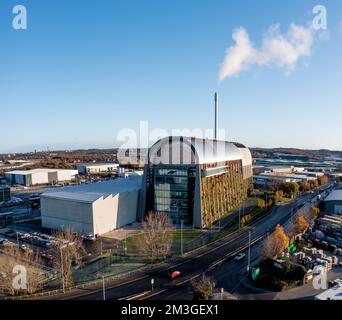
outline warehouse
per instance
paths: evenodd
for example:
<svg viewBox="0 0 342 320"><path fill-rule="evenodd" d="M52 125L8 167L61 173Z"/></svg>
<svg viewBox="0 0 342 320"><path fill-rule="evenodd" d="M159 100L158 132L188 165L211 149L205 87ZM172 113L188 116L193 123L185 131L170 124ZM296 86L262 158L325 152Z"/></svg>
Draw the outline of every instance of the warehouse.
<svg viewBox="0 0 342 320"><path fill-rule="evenodd" d="M113 172L118 170L119 164L111 163L81 163L83 164L78 164L77 167L78 173L83 174L95 174L104 173Z"/></svg>
<svg viewBox="0 0 342 320"><path fill-rule="evenodd" d="M168 137L160 140L149 149L147 161L144 170L142 193L141 197L142 201L139 215L139 219L143 219L144 215L149 211L156 212L164 212L168 214L174 223L184 222L197 228L207 228L214 222L245 200L249 189L252 185L252 158L249 149L238 143L204 139L181 137Z"/></svg>
<svg viewBox="0 0 342 320"><path fill-rule="evenodd" d="M41 203L42 227L53 229L59 229L69 227L82 234L100 235L134 222L137 220L137 211L142 179L139 175L126 178L69 187L65 187L56 192L47 192L41 195Z"/></svg>
<svg viewBox="0 0 342 320"><path fill-rule="evenodd" d="M332 192L331 192L328 197L324 200L325 207L325 211L329 213L340 214L342 214L342 190L336 190Z"/></svg>
<svg viewBox="0 0 342 320"><path fill-rule="evenodd" d="M29 186L49 184L54 184L62 182L69 182L73 180L78 173L78 170L72 170L50 169L35 169L33 170L26 170L6 172L5 175L6 180L11 183L25 186Z"/></svg>
<svg viewBox="0 0 342 320"><path fill-rule="evenodd" d="M299 183L303 182L314 181L318 179L309 175L303 174L282 174L262 173L264 174L259 174L254 176L254 181L257 186L266 186L271 185L275 182L282 183L296 182Z"/></svg>

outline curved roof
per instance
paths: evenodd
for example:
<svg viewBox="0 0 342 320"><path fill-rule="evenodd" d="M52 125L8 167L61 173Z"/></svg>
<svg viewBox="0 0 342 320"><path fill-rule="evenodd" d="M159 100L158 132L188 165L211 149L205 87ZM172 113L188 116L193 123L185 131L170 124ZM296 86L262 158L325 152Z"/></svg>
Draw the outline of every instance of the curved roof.
<svg viewBox="0 0 342 320"><path fill-rule="evenodd" d="M152 146L149 151L149 163L156 164L200 164L238 160L242 160L244 166L253 164L249 149L243 145L238 143L207 139L202 139L191 137L173 136L161 139Z"/></svg>

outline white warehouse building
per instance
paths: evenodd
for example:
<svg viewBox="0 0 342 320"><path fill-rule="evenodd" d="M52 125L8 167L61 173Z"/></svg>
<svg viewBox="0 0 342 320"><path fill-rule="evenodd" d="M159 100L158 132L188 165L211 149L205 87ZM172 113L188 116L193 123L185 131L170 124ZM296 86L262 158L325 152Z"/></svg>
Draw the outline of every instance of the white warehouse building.
<svg viewBox="0 0 342 320"><path fill-rule="evenodd" d="M5 173L5 178L8 182L25 186L30 186L48 184L52 184L62 182L69 182L73 180L78 173L78 170L47 169L43 169L23 170L11 171Z"/></svg>
<svg viewBox="0 0 342 320"><path fill-rule="evenodd" d="M137 220L138 205L142 181L142 177L138 176L132 176L125 179L119 179L108 181L63 188L56 192L47 192L41 195L41 206L42 226L48 228L56 230L69 227L79 233L84 234L100 235L132 223Z"/></svg>
<svg viewBox="0 0 342 320"><path fill-rule="evenodd" d="M112 172L117 170L119 166L119 164L111 163L83 163L77 165L77 169L80 174L94 174L101 173Z"/></svg>

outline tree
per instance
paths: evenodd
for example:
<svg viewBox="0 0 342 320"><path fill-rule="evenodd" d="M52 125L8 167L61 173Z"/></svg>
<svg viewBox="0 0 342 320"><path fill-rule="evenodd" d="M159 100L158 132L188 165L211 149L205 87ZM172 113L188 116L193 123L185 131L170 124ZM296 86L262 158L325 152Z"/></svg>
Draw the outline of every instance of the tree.
<svg viewBox="0 0 342 320"><path fill-rule="evenodd" d="M318 207L314 206L312 206L309 210L308 216L310 220L311 221L315 219L316 219L320 212L320 209Z"/></svg>
<svg viewBox="0 0 342 320"><path fill-rule="evenodd" d="M329 181L329 177L326 175L322 175L324 176L320 177L320 182L319 180L320 185L324 185L328 183Z"/></svg>
<svg viewBox="0 0 342 320"><path fill-rule="evenodd" d="M135 241L137 240L136 247L140 248L141 253L147 256L152 263L157 259L161 258L165 258L170 253L173 239L173 226L171 221L169 217L166 213L150 213L146 217L142 224L143 229L143 233L141 237L137 237Z"/></svg>
<svg viewBox="0 0 342 320"><path fill-rule="evenodd" d="M284 194L283 190L278 190L275 192L275 196L276 202L281 202L283 198Z"/></svg>
<svg viewBox="0 0 342 320"><path fill-rule="evenodd" d="M315 189L319 187L319 183L317 179L309 182L310 184L311 189Z"/></svg>
<svg viewBox="0 0 342 320"><path fill-rule="evenodd" d="M81 236L74 232L72 228L68 228L63 230L55 232L53 237L57 240L54 245L52 249L52 253L55 258L54 261L54 269L62 275L62 280L64 282L65 289L71 289L73 285L72 270L72 265L78 266L82 265L82 256L86 253Z"/></svg>
<svg viewBox="0 0 342 320"><path fill-rule="evenodd" d="M23 251L14 245L9 247L5 247L0 255L0 288L6 293L10 295L14 295L22 292L28 294L33 294L42 288L48 276L47 272L44 271L43 264L37 252L30 250ZM16 288L12 283L15 282L16 276L24 276L21 272L25 272L25 283L20 282L21 289ZM14 268L19 266L20 272L18 273L13 273ZM24 271L20 270L24 267Z"/></svg>
<svg viewBox="0 0 342 320"><path fill-rule="evenodd" d="M263 257L273 259L281 255L282 252L287 248L288 248L289 243L289 239L287 235L285 233L282 227L278 224L275 229L274 232L265 239L261 250L261 254Z"/></svg>
<svg viewBox="0 0 342 320"><path fill-rule="evenodd" d="M212 279L208 277L203 274L202 276L197 279L196 279L191 282L192 290L193 300L210 300L213 296L213 291L214 287Z"/></svg>
<svg viewBox="0 0 342 320"><path fill-rule="evenodd" d="M301 185L301 190L305 192L309 191L311 190L311 186L310 183L307 182L303 182Z"/></svg>
<svg viewBox="0 0 342 320"><path fill-rule="evenodd" d="M265 200L263 199L258 199L257 202L257 206L262 209L265 208L266 204Z"/></svg>
<svg viewBox="0 0 342 320"><path fill-rule="evenodd" d="M306 230L309 226L309 224L307 220L304 215L303 213L296 218L294 222L295 230L297 234L302 232Z"/></svg>
<svg viewBox="0 0 342 320"><path fill-rule="evenodd" d="M293 196L298 194L299 190L299 184L295 182L287 182L282 185L282 190L283 188L284 193L292 197Z"/></svg>

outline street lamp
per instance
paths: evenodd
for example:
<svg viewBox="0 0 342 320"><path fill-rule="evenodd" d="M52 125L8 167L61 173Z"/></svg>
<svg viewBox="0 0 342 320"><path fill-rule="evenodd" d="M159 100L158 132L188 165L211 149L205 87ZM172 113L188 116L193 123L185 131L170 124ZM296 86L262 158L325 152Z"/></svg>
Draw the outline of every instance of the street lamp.
<svg viewBox="0 0 342 320"><path fill-rule="evenodd" d="M184 221L182 218L181 223L181 256L183 256L183 227Z"/></svg>
<svg viewBox="0 0 342 320"><path fill-rule="evenodd" d="M154 278L152 278L151 281L151 291L155 290L154 289Z"/></svg>
<svg viewBox="0 0 342 320"><path fill-rule="evenodd" d="M105 283L105 278L106 277L102 276L103 291L103 299L105 302L106 298Z"/></svg>
<svg viewBox="0 0 342 320"><path fill-rule="evenodd" d="M249 236L248 251L248 259L247 272L249 272L250 268L250 256L251 250L250 252L251 246L251 232L249 229Z"/></svg>
<svg viewBox="0 0 342 320"><path fill-rule="evenodd" d="M241 224L241 207L239 207L239 217L238 215L239 221L239 230L240 232Z"/></svg>
<svg viewBox="0 0 342 320"><path fill-rule="evenodd" d="M62 281L63 293L65 293L65 285L64 270L63 255L63 250L66 246L65 244L64 246L60 246L60 250L61 262L61 267Z"/></svg>

